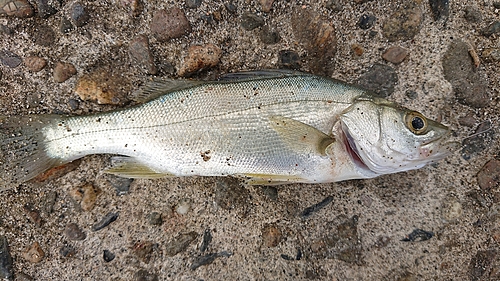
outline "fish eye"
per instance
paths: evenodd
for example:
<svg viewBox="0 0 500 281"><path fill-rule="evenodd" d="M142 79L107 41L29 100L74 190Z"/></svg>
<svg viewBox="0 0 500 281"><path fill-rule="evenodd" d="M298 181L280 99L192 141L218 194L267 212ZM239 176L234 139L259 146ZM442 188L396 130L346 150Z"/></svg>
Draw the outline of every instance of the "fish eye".
<svg viewBox="0 0 500 281"><path fill-rule="evenodd" d="M421 114L417 112L408 112L405 117L405 122L407 127L415 134L420 135L425 133L428 125L427 122L426 118Z"/></svg>

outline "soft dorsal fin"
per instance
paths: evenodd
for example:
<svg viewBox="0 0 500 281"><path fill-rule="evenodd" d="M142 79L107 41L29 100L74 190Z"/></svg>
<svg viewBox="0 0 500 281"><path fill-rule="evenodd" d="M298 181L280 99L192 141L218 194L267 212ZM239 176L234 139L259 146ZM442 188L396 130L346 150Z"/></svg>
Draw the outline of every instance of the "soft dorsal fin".
<svg viewBox="0 0 500 281"><path fill-rule="evenodd" d="M143 88L137 91L133 94L133 98L135 102L143 103L154 99L161 96L180 90L193 87L207 82L197 80L177 79L164 78L162 79L154 79L150 82L146 84Z"/></svg>
<svg viewBox="0 0 500 281"><path fill-rule="evenodd" d="M218 81L223 81L221 82L248 80L256 79L271 78L290 76L305 75L311 75L303 72L285 69L263 69L265 70L246 71L231 73L224 74L219 77Z"/></svg>
<svg viewBox="0 0 500 281"><path fill-rule="evenodd" d="M280 136L285 142L288 145L295 151L303 153L313 153L325 156L327 147L336 140L332 137L327 135L314 127L293 119L281 116L273 116L269 118L270 120L271 126Z"/></svg>

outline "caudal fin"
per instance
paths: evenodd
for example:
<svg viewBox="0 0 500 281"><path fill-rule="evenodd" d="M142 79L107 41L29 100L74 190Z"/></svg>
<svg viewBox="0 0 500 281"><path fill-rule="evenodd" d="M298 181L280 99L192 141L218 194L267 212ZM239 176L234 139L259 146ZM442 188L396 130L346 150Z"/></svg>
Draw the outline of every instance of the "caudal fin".
<svg viewBox="0 0 500 281"><path fill-rule="evenodd" d="M35 177L39 174L53 167L63 164L59 159L54 159L47 155L45 145L45 139L43 133L43 128L49 124L53 123L56 117L53 115L32 115L25 116L0 117L0 191L14 187Z"/></svg>

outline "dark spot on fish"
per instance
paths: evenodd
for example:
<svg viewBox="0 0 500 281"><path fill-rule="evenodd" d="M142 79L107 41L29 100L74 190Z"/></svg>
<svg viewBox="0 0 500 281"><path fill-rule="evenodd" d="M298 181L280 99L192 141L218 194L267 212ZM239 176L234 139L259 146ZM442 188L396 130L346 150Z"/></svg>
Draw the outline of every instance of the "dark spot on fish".
<svg viewBox="0 0 500 281"><path fill-rule="evenodd" d="M128 144L125 144L125 147L128 147Z"/></svg>
<svg viewBox="0 0 500 281"><path fill-rule="evenodd" d="M101 122L101 118L99 118L95 121L97 122Z"/></svg>
<svg viewBox="0 0 500 281"><path fill-rule="evenodd" d="M209 155L211 152L212 151L208 150L204 152L201 152L201 157L204 159L202 160L206 162L210 160L211 156Z"/></svg>

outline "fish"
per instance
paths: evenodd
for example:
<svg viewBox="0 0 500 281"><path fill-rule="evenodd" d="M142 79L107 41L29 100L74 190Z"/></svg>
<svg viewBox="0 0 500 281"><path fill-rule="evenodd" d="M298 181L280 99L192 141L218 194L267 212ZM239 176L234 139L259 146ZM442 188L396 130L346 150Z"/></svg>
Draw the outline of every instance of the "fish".
<svg viewBox="0 0 500 281"><path fill-rule="evenodd" d="M182 79L155 79L133 95L138 105L109 112L78 116L48 114L0 117L0 188L4 189L19 185L50 169L92 154L111 154L111 166L104 172L127 178L152 178L194 176L228 176L237 177L252 185L271 185L293 183L325 183L356 179L366 179L388 174L418 169L444 158L453 150L449 128L414 111L382 98L365 89L334 79L296 71L274 70L262 70L226 74L216 81L202 81Z"/></svg>

